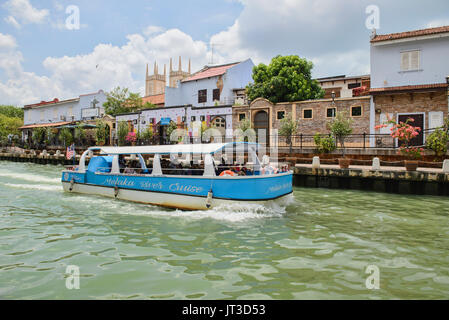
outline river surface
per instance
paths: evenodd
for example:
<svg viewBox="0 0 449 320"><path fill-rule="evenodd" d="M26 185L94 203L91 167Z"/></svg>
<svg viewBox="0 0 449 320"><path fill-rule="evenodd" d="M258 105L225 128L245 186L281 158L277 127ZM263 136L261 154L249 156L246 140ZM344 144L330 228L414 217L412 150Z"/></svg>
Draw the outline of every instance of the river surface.
<svg viewBox="0 0 449 320"><path fill-rule="evenodd" d="M370 192L295 188L290 204L285 207L271 207L239 205L202 212L184 212L94 196L63 193L60 183L61 166L41 165L0 161L0 299L449 299L449 199L443 197L394 195ZM74 284L66 266L77 266L80 272L79 289L67 290L66 283Z"/></svg>

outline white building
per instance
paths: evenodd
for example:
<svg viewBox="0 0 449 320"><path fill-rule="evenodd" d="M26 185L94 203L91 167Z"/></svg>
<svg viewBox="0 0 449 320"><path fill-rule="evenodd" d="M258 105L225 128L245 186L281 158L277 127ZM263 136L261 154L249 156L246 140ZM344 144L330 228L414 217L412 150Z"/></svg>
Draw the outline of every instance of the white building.
<svg viewBox="0 0 449 320"><path fill-rule="evenodd" d="M84 120L90 120L103 117L105 113L104 110L103 105L107 100L106 96L102 89L95 93L81 95L77 98L59 101L56 97L53 101L42 101L38 103L24 106L24 125L22 128L21 126L23 139L26 140L33 128L44 127L56 127Z"/></svg>

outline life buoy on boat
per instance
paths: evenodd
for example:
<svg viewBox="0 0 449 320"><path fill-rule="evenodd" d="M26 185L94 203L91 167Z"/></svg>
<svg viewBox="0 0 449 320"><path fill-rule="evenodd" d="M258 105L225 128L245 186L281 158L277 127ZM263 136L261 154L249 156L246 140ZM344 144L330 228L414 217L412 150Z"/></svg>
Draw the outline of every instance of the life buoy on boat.
<svg viewBox="0 0 449 320"><path fill-rule="evenodd" d="M226 170L222 172L221 172L219 176L234 176L236 175L235 172L234 172L230 170Z"/></svg>

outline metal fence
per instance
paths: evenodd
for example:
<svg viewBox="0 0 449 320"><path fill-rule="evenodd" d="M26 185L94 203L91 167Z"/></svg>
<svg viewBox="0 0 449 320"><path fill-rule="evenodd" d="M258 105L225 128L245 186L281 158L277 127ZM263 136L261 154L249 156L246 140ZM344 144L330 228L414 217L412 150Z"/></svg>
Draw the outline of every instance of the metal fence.
<svg viewBox="0 0 449 320"><path fill-rule="evenodd" d="M388 134L373 134L363 133L361 134L350 134L345 139L345 147L352 149L396 149L399 145L398 140L393 138ZM317 149L318 147L315 143L315 135L305 134L299 134L289 137L277 135L265 136L257 141L263 145L267 144L272 147L285 148L290 148L290 138L292 149ZM163 145L172 144L167 137L154 136L148 140L140 140L135 143L135 145ZM234 137L222 137L221 141L203 141L199 138L189 137L189 143L197 144L198 143L223 142L230 142L234 141ZM34 146L28 146L34 149L44 149L48 148L53 149L64 149L63 146L32 145ZM21 141L14 144L6 142L0 143L0 147L9 147L13 145L24 148L25 144ZM423 137L421 146L424 146L426 136L436 129L427 129L422 131ZM84 147L95 145L95 141L88 141L93 143L91 144L84 144ZM331 136L328 134L320 134L322 138ZM77 144L77 147L82 148L83 146ZM335 147L340 148L339 144Z"/></svg>

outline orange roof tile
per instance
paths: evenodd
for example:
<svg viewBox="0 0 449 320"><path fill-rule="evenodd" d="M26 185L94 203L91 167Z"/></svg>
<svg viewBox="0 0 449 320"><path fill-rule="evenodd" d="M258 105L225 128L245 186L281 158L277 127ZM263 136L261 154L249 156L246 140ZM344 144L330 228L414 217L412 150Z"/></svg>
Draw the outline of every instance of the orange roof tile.
<svg viewBox="0 0 449 320"><path fill-rule="evenodd" d="M158 94L160 95L155 95L147 96L142 98L143 103L149 102L150 103L156 105L163 105L165 102L165 94Z"/></svg>
<svg viewBox="0 0 449 320"><path fill-rule="evenodd" d="M371 88L370 93L384 93L388 92L407 91L419 90L438 89L444 89L448 88L449 85L446 83L439 83L435 84L419 85L399 86L393 87L375 88Z"/></svg>
<svg viewBox="0 0 449 320"><path fill-rule="evenodd" d="M191 81L212 77L222 75L229 69L234 66L240 63L238 61L237 63L233 63L224 65L216 66L207 66L201 70L189 77L181 81L184 82Z"/></svg>
<svg viewBox="0 0 449 320"><path fill-rule="evenodd" d="M73 122L57 122L59 123L54 123L38 124L28 125L20 127L19 129L27 129L31 128L46 127L53 127L60 126L72 123Z"/></svg>
<svg viewBox="0 0 449 320"><path fill-rule="evenodd" d="M449 26L442 26L444 27L440 27L424 29L419 30L396 33L381 35L376 35L371 41L371 43L383 41L393 40L412 37L423 36L449 32Z"/></svg>

